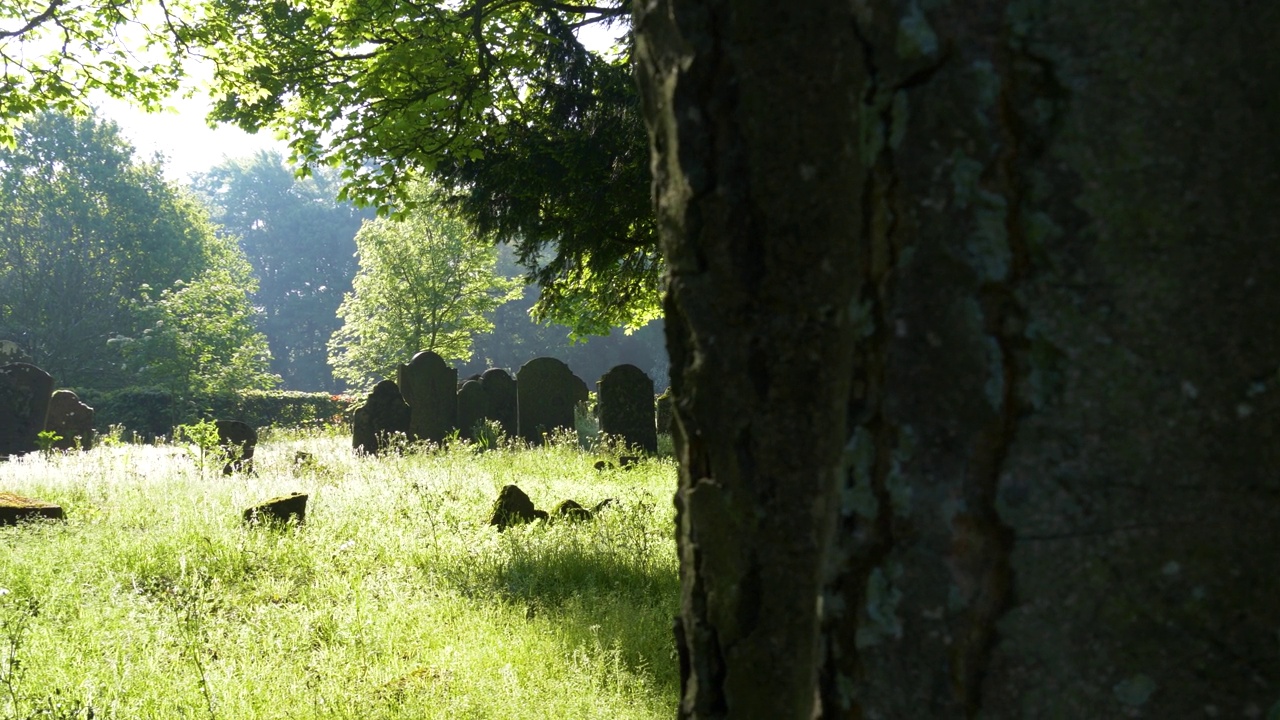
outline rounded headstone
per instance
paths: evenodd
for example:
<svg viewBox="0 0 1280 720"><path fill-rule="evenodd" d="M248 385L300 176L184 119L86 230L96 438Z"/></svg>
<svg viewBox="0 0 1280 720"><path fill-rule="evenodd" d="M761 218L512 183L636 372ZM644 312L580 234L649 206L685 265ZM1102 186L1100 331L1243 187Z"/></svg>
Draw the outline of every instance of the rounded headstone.
<svg viewBox="0 0 1280 720"><path fill-rule="evenodd" d="M575 425L574 418L574 408L580 393L580 382L563 362L554 358L543 357L530 360L517 371L517 398L518 430L520 437L533 444L542 444L544 434L548 434L559 428L573 429Z"/></svg>
<svg viewBox="0 0 1280 720"><path fill-rule="evenodd" d="M477 425L486 419L486 398L484 388L478 380L469 380L462 385L458 392L457 397L458 424L460 437L469 440L475 440Z"/></svg>
<svg viewBox="0 0 1280 720"><path fill-rule="evenodd" d="M649 453L656 453L657 447L653 381L635 365L623 364L610 369L598 382L598 405L601 431L609 435L621 437L628 446L639 446Z"/></svg>
<svg viewBox="0 0 1280 720"><path fill-rule="evenodd" d="M353 411L353 448L358 452L376 454L385 446L388 436L398 433L408 435L410 431L410 408L404 401L396 382L389 380L384 380L376 385L364 403Z"/></svg>
<svg viewBox="0 0 1280 720"><path fill-rule="evenodd" d="M0 367L0 455L14 455L32 452L37 449L37 437L44 428L53 387L53 377L36 366L26 363L11 363Z"/></svg>
<svg viewBox="0 0 1280 720"><path fill-rule="evenodd" d="M56 433L61 438L54 443L53 447L62 450L70 450L77 447L77 439L80 448L86 450L90 448L93 442L95 413L93 408L82 402L74 392L69 390L58 390L52 394L46 416L45 429Z"/></svg>
<svg viewBox="0 0 1280 720"><path fill-rule="evenodd" d="M482 373L480 381L485 393L486 407L486 418L498 422L502 427L503 433L509 437L515 437L518 430L517 399L517 382L506 370L499 368L491 368Z"/></svg>
<svg viewBox="0 0 1280 720"><path fill-rule="evenodd" d="M215 424L218 435L218 440L222 455L226 461L222 471L224 475L230 475L234 471L241 470L252 471L252 460L258 438L255 428L241 421L229 420L216 420Z"/></svg>
<svg viewBox="0 0 1280 720"><path fill-rule="evenodd" d="M398 385L402 396L411 409L410 435L414 438L440 443L457 427L457 403L456 396L458 389L457 370L448 366L441 356L431 351L423 351L416 354L409 363L400 365L398 371Z"/></svg>

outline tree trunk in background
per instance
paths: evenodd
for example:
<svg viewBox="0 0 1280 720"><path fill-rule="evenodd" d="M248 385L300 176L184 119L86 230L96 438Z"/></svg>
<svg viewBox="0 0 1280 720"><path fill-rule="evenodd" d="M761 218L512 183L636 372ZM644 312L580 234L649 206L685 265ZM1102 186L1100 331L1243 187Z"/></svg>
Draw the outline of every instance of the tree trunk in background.
<svg viewBox="0 0 1280 720"><path fill-rule="evenodd" d="M670 275L666 306L681 471L676 500L683 594L677 633L683 683L682 717L836 718L1261 718L1280 711L1280 338L1275 325L1280 299L1280 52L1274 42L1280 3L1054 0L1001 3L636 0L637 62L650 132L657 208Z"/></svg>

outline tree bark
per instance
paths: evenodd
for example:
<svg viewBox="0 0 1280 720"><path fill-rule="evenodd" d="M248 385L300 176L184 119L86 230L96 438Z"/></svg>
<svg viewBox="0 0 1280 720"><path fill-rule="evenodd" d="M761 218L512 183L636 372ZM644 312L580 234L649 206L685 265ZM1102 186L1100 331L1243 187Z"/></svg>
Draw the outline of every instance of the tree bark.
<svg viewBox="0 0 1280 720"><path fill-rule="evenodd" d="M1269 34L1280 25L1280 4L1231 2L1066 0L775 3L756 0L636 0L637 69L650 136L655 201L669 273L665 300L680 472L676 499L683 603L676 626L683 690L680 717L853 718L1263 717L1280 711L1280 524L1280 338L1272 319L1280 308L1280 216L1270 210L1280 193L1280 52Z"/></svg>

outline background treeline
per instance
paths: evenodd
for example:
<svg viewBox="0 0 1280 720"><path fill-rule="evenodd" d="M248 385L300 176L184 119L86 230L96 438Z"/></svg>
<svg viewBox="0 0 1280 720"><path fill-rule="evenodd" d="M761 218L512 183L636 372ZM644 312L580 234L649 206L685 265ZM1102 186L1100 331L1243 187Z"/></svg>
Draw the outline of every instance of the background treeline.
<svg viewBox="0 0 1280 720"><path fill-rule="evenodd" d="M374 271L370 246L357 251L357 235L385 244L372 211L338 199L342 180L335 172L319 171L299 179L277 153L228 160L182 185L164 179L162 159L140 160L112 123L48 112L32 116L18 128L15 146L0 149L0 338L15 341L63 387L76 388L104 423L122 422L143 432L159 433L158 424L190 420L193 413L275 413L282 420L310 421L335 414L320 407L330 395L361 391L380 375L394 374L389 360L408 361L416 345L361 373L334 376L335 358L341 355L344 298L350 306L356 275ZM486 244L490 257L473 271L493 275L481 289L508 288L484 309L482 322L471 324L450 358L463 377L493 366L515 369L535 356L557 356L591 384L610 367L625 362L640 366L663 388L668 380L660 320L629 332L616 327L606 335L574 338L568 326L535 322L529 313L540 298L510 246L468 235L465 242ZM287 391L270 404L260 399L272 388ZM388 311L374 302L364 315ZM314 392L316 400L303 400L298 391Z"/></svg>

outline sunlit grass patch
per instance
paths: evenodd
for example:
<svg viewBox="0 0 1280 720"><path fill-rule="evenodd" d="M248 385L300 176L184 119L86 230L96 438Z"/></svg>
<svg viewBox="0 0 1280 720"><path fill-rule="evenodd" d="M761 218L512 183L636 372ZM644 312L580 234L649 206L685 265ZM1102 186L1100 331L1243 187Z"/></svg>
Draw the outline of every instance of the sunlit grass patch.
<svg viewBox="0 0 1280 720"><path fill-rule="evenodd" d="M267 433L255 454L256 475L223 476L199 465L180 447L119 445L80 454L29 457L0 465L0 488L63 505L68 520L0 530L0 717L93 717L144 718L428 718L669 717L678 691L670 626L678 595L670 498L676 475L670 460L650 460L629 471L596 471L595 459L568 442L528 451L508 447L478 454L468 447L376 458L351 454L348 439L316 433ZM486 524L489 505L504 484L517 484L544 510L569 497L589 507L609 497L612 502L591 521L537 522L499 532ZM306 520L301 526L253 528L241 522L243 508L290 491L310 494Z"/></svg>

